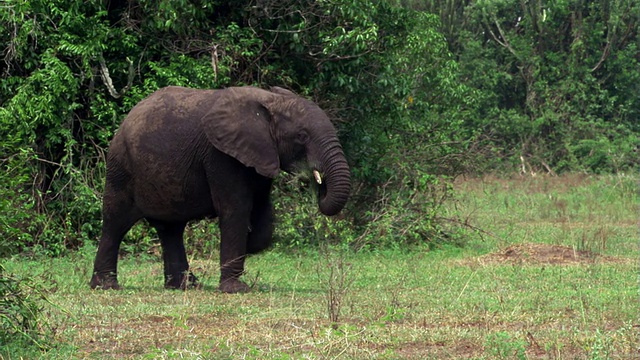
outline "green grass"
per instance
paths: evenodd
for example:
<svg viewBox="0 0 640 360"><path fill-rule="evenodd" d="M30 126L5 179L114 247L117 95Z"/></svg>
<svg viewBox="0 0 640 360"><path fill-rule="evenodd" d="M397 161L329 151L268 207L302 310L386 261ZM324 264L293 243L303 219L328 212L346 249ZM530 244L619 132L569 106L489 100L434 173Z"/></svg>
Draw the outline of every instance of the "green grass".
<svg viewBox="0 0 640 360"><path fill-rule="evenodd" d="M191 262L204 284L204 289L184 292L163 290L161 261L150 257L128 257L120 262L120 278L124 291L91 291L88 287L94 249L88 248L65 258L28 260L18 257L3 261L7 272L31 277L46 293L53 306L46 306L41 320L49 324L52 349L45 353L17 346L0 348L0 358L66 358L217 359L221 358L278 359L318 358L419 359L467 358L480 359L628 359L640 357L638 270L638 197L635 178L566 176L561 178L469 180L457 183L458 201L448 208L486 231L480 235L470 234L464 248L445 247L430 251L424 248L346 254L338 250L305 251L295 254L272 251L249 259L246 280L254 285L254 292L242 295L217 294L217 257ZM574 249L578 257L549 263L531 244L545 244L546 252ZM328 303L328 294L334 294L331 307Z"/></svg>
<svg viewBox="0 0 640 360"><path fill-rule="evenodd" d="M501 245L522 242L530 242L563 245L610 255L632 255L638 253L638 197L638 177L624 175L596 177L584 175L570 175L561 177L523 178L508 180L492 178L463 182L457 185L460 203L457 212L469 214L473 222L499 239ZM490 242L489 250L493 248L494 242Z"/></svg>

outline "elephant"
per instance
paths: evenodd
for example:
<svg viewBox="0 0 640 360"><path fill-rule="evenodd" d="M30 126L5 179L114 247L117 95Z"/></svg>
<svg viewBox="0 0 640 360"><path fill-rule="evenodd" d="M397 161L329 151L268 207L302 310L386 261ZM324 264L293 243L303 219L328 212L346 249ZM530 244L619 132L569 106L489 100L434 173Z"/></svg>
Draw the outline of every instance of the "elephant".
<svg viewBox="0 0 640 360"><path fill-rule="evenodd" d="M207 90L170 86L158 90L137 104L124 119L109 145L106 163L106 177L102 209L102 228L90 284L92 289L121 289L116 276L119 248L124 236L137 221L144 219L156 230L162 247L165 288L180 289L200 285L189 269L183 238L184 227L192 220L217 217L220 230L220 279L218 290L224 293L238 293L250 291L249 286L241 280L247 255L261 252L272 245L274 213L271 197L273 179L282 171L291 172L306 169L317 183L318 205L320 212L328 216L336 215L344 208L350 194L350 170L335 128L326 114L317 104L283 88L273 87L268 90L249 86Z"/></svg>

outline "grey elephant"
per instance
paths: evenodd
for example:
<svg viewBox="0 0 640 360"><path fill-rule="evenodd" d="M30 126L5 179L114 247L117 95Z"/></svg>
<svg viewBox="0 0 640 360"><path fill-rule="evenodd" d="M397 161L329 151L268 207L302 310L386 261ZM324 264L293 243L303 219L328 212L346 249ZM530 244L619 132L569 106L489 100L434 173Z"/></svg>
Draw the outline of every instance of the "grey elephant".
<svg viewBox="0 0 640 360"><path fill-rule="evenodd" d="M350 193L350 171L335 129L326 114L314 103L284 89L275 87L269 91L253 87L233 87L220 90L199 90L173 86L160 89L136 105L124 120L109 146L105 191L103 197L103 225L90 285L94 289L118 289L117 266L119 248L124 236L137 221L144 218L158 232L163 252L165 287L183 289L196 284L197 279L189 270L182 234L189 220L218 217L221 234L220 245L220 291L228 293L245 292L250 289L241 279L246 255L266 250L272 244L273 222L273 208L270 197L273 178L282 170L289 172L301 161L306 161L318 185L318 205L321 212L329 216L337 214L344 207Z"/></svg>

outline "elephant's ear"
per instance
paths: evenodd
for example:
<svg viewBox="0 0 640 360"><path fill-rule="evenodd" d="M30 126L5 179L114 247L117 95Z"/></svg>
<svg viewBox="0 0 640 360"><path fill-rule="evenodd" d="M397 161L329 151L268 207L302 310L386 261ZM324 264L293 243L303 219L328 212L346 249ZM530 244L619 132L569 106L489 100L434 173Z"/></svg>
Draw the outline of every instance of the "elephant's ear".
<svg viewBox="0 0 640 360"><path fill-rule="evenodd" d="M235 158L247 167L253 167L260 174L267 177L274 178L279 172L279 158L276 145L272 138L270 128L271 114L262 104L269 101L269 97L275 96L267 91L256 88L246 87L237 87L217 91L210 110L201 120L201 124L208 139L217 149Z"/></svg>

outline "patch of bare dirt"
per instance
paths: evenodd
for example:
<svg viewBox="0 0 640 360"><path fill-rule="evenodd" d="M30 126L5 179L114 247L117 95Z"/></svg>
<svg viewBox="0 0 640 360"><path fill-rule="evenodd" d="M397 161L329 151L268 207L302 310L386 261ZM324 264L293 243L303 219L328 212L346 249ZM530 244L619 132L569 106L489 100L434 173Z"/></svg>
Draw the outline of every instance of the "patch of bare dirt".
<svg viewBox="0 0 640 360"><path fill-rule="evenodd" d="M494 264L498 263L517 264L530 264L534 265L539 264L564 265L599 263L621 263L627 261L625 259L602 255L590 251L582 250L578 250L568 246L547 244L531 243L511 245L496 252L485 255L475 259L475 261L482 263Z"/></svg>
<svg viewBox="0 0 640 360"><path fill-rule="evenodd" d="M481 356L483 351L483 347L468 340L462 340L450 343L444 341L440 342L423 342L419 341L403 343L396 346L395 352L399 358L408 359L423 359L427 358L448 359L466 359L477 358Z"/></svg>

